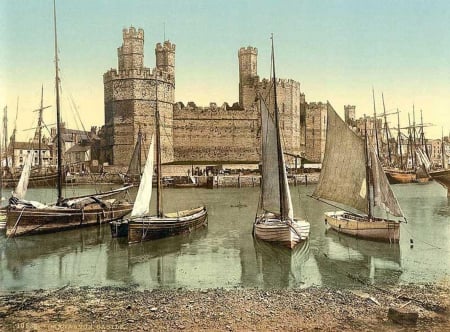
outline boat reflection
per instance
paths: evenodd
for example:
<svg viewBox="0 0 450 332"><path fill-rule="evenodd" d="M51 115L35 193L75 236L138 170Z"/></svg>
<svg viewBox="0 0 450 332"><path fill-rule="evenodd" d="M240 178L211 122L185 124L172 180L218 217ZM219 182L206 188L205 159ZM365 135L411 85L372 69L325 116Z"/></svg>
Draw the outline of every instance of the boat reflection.
<svg viewBox="0 0 450 332"><path fill-rule="evenodd" d="M354 282L367 284L388 283L397 283L402 273L400 245L381 242L368 241L349 236L329 230L325 233L323 249L314 252L314 257L318 266L322 280L322 284L328 286L339 286L347 279Z"/></svg>
<svg viewBox="0 0 450 332"><path fill-rule="evenodd" d="M183 255L196 255L197 246L191 246L191 243L198 241L206 236L208 229L203 228L191 233L129 245L125 239L112 239L108 246L106 275L109 280L121 281L135 283L146 288L149 287L160 287L173 286L177 284L178 256Z"/></svg>
<svg viewBox="0 0 450 332"><path fill-rule="evenodd" d="M110 234L108 228L101 226L96 228L72 230L55 234L48 234L36 236L13 238L8 239L4 238L0 239L4 259L2 267L10 272L10 278L18 284L22 284L26 287L35 287L42 283L55 285L59 285L72 281L74 275L84 275L92 269L88 260L83 260L82 256L87 255L91 258L100 255L100 246Z"/></svg>
<svg viewBox="0 0 450 332"><path fill-rule="evenodd" d="M292 249L279 246L254 238L254 246L256 254L257 268L258 277L261 279L261 283L264 288L290 288L299 287L304 284L302 277L303 267L305 263L309 258L310 250L309 240L302 242Z"/></svg>

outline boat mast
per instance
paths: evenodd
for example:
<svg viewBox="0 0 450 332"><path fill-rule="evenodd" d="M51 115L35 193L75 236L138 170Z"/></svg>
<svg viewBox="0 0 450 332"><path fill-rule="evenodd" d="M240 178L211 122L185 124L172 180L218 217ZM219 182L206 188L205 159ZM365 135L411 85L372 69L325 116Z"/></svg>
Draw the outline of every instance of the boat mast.
<svg viewBox="0 0 450 332"><path fill-rule="evenodd" d="M375 104L374 89L373 87L372 90L373 94L373 98L374 116L374 122L373 126L375 134L374 137L375 137L377 152L377 156L380 156L379 146L378 141L377 124L376 108Z"/></svg>
<svg viewBox="0 0 450 332"><path fill-rule="evenodd" d="M441 130L442 131L441 138L441 148L442 164L442 168L445 169L447 168L445 162L446 162L445 157L445 149L443 131L443 126Z"/></svg>
<svg viewBox="0 0 450 332"><path fill-rule="evenodd" d="M371 200L370 179L371 169L369 164L368 149L368 145L367 124L367 117L365 117L365 147L364 152L365 150L366 171L366 185L367 191L366 195L367 197L368 211L368 215L369 221L372 220L372 207Z"/></svg>
<svg viewBox="0 0 450 332"><path fill-rule="evenodd" d="M383 92L382 94L383 110L383 111L385 126L385 130L387 145L388 151L389 163L390 165L392 161L391 158L391 152L389 138L389 133L387 121L386 114L384 98Z"/></svg>
<svg viewBox="0 0 450 332"><path fill-rule="evenodd" d="M408 136L409 134L408 141L408 153L410 153L411 157L411 162L413 169L415 165L414 159L413 150L412 134L411 131L412 127L411 126L410 113L408 113L408 125L409 123L408 130ZM408 161L409 157L408 159L407 157L407 163Z"/></svg>
<svg viewBox="0 0 450 332"><path fill-rule="evenodd" d="M58 174L57 189L57 205L62 201L62 153L61 140L60 129L61 131L60 124L60 93L59 89L60 85L59 73L58 62L58 53L57 39L56 8L56 0L53 1L54 7L54 31L55 65L55 76L56 98L56 107L57 115L56 113L57 119L56 117L57 125L57 131L56 135L57 139L57 170Z"/></svg>
<svg viewBox="0 0 450 332"><path fill-rule="evenodd" d="M7 121L8 123L7 116L7 106L4 107L3 127L4 131L3 130L4 135L5 159L5 169L7 169L9 168L8 157L8 128Z"/></svg>
<svg viewBox="0 0 450 332"><path fill-rule="evenodd" d="M429 152L428 149L426 142L424 131L423 117L422 110L420 110L421 120L421 142L422 146L424 149L427 157L430 158Z"/></svg>
<svg viewBox="0 0 450 332"><path fill-rule="evenodd" d="M285 198L284 195L284 185L283 180L284 182L283 169L284 165L282 161L282 149L281 145L280 132L277 101L276 79L275 68L274 44L273 39L273 33L271 37L272 49L272 60L273 81L274 95L274 114L277 136L278 168L279 187L280 207L280 214L283 220L285 216L284 205Z"/></svg>
<svg viewBox="0 0 450 332"><path fill-rule="evenodd" d="M402 142L400 126L399 114L399 110L397 108L398 122L398 142L399 146L400 162L400 167L402 170L403 166L403 162L402 149Z"/></svg>
<svg viewBox="0 0 450 332"><path fill-rule="evenodd" d="M155 117L156 147L156 162L157 184L157 200L156 204L157 214L158 218L163 216L162 201L162 197L161 174L161 154L160 131L160 116L158 106L158 79L156 76L155 95Z"/></svg>

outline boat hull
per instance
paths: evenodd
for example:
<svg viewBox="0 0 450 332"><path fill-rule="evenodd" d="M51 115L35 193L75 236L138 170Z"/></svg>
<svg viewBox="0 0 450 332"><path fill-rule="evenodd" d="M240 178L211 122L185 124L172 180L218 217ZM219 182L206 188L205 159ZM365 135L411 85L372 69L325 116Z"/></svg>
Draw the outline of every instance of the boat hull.
<svg viewBox="0 0 450 332"><path fill-rule="evenodd" d="M365 218L342 211L335 212L325 212L325 223L332 229L340 233L371 240L395 243L399 243L400 233L400 223L394 220L374 219L374 221L369 221Z"/></svg>
<svg viewBox="0 0 450 332"><path fill-rule="evenodd" d="M394 184L411 183L416 182L417 178L416 179L416 174L415 172L411 172L395 170L385 170L385 173L388 179L390 184Z"/></svg>
<svg viewBox="0 0 450 332"><path fill-rule="evenodd" d="M27 207L21 208L10 207L7 212L6 229L6 233L7 237L14 237L26 235L32 235L56 232L93 225L97 225L122 218L131 212L133 204L127 203L109 204L103 207L97 203L88 205L83 208L70 208L51 206L40 209Z"/></svg>
<svg viewBox="0 0 450 332"><path fill-rule="evenodd" d="M58 178L58 174L55 172L48 172L50 173L38 174L31 174L29 180L28 184L28 188L51 187L56 186ZM19 181L20 176L16 177L5 177L2 182L2 186L6 188L15 188Z"/></svg>
<svg viewBox="0 0 450 332"><path fill-rule="evenodd" d="M432 179L436 181L442 185L446 188L447 188L447 196L449 196L450 198L450 169L448 170L442 170L429 172Z"/></svg>
<svg viewBox="0 0 450 332"><path fill-rule="evenodd" d="M127 220L128 224L128 243L134 243L166 237L185 233L189 233L196 229L203 227L207 225L207 211L205 207L200 207L194 209L165 214L165 217L149 216L131 218Z"/></svg>
<svg viewBox="0 0 450 332"><path fill-rule="evenodd" d="M254 236L259 239L265 241L280 244L291 249L301 242L305 240L309 237L310 224L304 220L284 221L274 218L269 218L263 215L256 217L253 229Z"/></svg>

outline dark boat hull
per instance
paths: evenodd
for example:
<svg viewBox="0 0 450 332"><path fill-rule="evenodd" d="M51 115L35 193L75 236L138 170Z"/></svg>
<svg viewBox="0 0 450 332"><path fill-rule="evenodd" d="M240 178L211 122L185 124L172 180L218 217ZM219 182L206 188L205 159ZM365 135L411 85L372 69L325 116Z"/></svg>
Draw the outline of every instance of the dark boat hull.
<svg viewBox="0 0 450 332"><path fill-rule="evenodd" d="M442 185L447 188L447 194L450 198L450 169L448 170L442 170L429 172L432 179L436 181Z"/></svg>
<svg viewBox="0 0 450 332"><path fill-rule="evenodd" d="M55 172L51 173L41 174L32 174L29 179L28 188L45 187L55 187L57 183L58 178L58 174ZM20 175L17 177L7 177L3 178L3 187L8 188L14 188L16 187L20 177Z"/></svg>
<svg viewBox="0 0 450 332"><path fill-rule="evenodd" d="M179 217L176 216L177 213L166 214L164 217L160 218L153 216L147 216L134 218L128 220L128 243L134 243L176 235L185 233L189 233L194 230L203 227L207 225L207 211L205 207L200 207L195 209L178 212Z"/></svg>
<svg viewBox="0 0 450 332"><path fill-rule="evenodd" d="M96 203L88 205L83 208L69 208L52 206L40 209L26 207L22 208L14 207L10 207L7 212L6 229L6 235L9 237L14 237L26 235L32 235L57 232L66 230L94 225L97 225L122 218L131 212L133 205L129 203L107 204L106 207Z"/></svg>

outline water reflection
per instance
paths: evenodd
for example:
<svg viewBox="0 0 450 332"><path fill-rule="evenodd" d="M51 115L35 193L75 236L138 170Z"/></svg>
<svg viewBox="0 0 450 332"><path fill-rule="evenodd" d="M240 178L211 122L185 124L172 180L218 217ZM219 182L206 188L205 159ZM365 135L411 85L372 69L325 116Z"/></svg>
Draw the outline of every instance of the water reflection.
<svg viewBox="0 0 450 332"><path fill-rule="evenodd" d="M408 224L402 224L400 244L392 245L358 239L326 230L322 212L331 210L329 206L305 197L314 190L313 186L298 186L291 190L296 217L307 218L311 225L311 237L308 242L292 251L253 239L252 227L259 195L259 188L200 189L165 190L167 208L181 204L186 208L205 203L209 210L209 227L188 234L129 246L125 240L111 238L109 228L105 225L52 234L7 239L0 233L0 288L13 290L60 287L69 284L76 286L125 285L134 284L141 288L149 289L162 287L183 288L249 287L272 288L306 287L312 285L339 287L353 287L361 282L375 284L409 282L434 282L448 277L450 269L450 237L449 204L446 194L439 185L431 183L423 186L411 185L398 185L393 188L408 219Z"/></svg>
<svg viewBox="0 0 450 332"><path fill-rule="evenodd" d="M299 287L304 284L302 277L303 267L305 263L309 258L309 240L301 243L291 250L285 247L277 246L255 238L253 243L255 249L257 265L257 276L262 279L262 284L264 288L288 288Z"/></svg>
<svg viewBox="0 0 450 332"><path fill-rule="evenodd" d="M347 282L353 282L366 284L385 283L397 283L402 273L400 245L380 242L367 241L352 237L330 230L325 233L324 244L320 250L316 250L314 256L319 269L323 284L333 286L337 286L343 283L343 279L347 279Z"/></svg>

